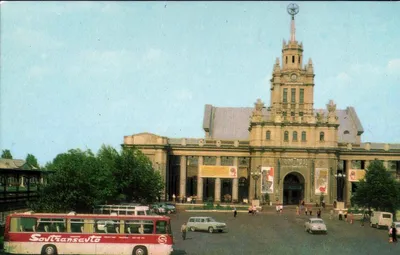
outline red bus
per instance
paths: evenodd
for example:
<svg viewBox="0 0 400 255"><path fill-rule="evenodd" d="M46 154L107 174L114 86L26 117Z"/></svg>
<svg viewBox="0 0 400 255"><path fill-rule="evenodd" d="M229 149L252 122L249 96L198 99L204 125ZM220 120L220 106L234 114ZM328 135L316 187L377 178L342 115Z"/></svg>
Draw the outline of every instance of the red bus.
<svg viewBox="0 0 400 255"><path fill-rule="evenodd" d="M145 216L90 214L77 214L73 212L66 214L24 212L26 213L15 213L7 216L4 234L4 251L9 254L43 254L47 255L68 254L115 254L144 255L153 254L162 255L171 254L173 241L170 218L166 216Z"/></svg>

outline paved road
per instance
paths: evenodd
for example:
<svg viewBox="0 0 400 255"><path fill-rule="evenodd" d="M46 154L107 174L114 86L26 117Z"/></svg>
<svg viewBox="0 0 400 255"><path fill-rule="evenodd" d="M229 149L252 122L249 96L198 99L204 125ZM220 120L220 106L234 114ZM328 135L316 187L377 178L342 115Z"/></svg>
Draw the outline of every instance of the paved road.
<svg viewBox="0 0 400 255"><path fill-rule="evenodd" d="M328 230L328 235L312 235L304 231L304 223L308 216L296 216L294 210L286 210L281 216L271 210L252 217L246 213L239 213L236 219L231 212L223 213L204 213L182 212L171 216L175 242L173 255L186 254L194 255L199 254L237 255L248 254L277 254L281 255L290 254L305 254L309 255L318 254L327 254L338 255L355 254L370 255L400 254L400 243L396 245L388 242L387 230L379 230L372 228L367 225L362 228L358 221L352 225L336 219L331 221L326 213L321 216L327 224ZM226 222L230 230L226 233L188 232L188 239L183 242L180 232L180 226L191 216L213 216L216 220Z"/></svg>

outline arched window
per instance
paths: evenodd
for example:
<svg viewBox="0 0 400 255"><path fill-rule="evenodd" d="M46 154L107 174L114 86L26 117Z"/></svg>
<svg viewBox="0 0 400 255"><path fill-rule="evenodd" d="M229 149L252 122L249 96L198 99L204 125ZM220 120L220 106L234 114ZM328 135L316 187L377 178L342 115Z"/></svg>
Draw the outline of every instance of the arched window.
<svg viewBox="0 0 400 255"><path fill-rule="evenodd" d="M344 134L350 134L350 133L347 129L346 131L345 129Z"/></svg>
<svg viewBox="0 0 400 255"><path fill-rule="evenodd" d="M299 56L298 61L299 65L301 61L301 56Z"/></svg>
<svg viewBox="0 0 400 255"><path fill-rule="evenodd" d="M271 132L268 130L266 133L266 140L270 140L271 138Z"/></svg>
<svg viewBox="0 0 400 255"><path fill-rule="evenodd" d="M292 56L292 63L295 63L295 56Z"/></svg>
<svg viewBox="0 0 400 255"><path fill-rule="evenodd" d="M297 141L297 131L294 131L293 134L293 141Z"/></svg>
<svg viewBox="0 0 400 255"><path fill-rule="evenodd" d="M302 136L301 134L302 139L301 137L302 141L306 141L306 132L304 131L302 131Z"/></svg>
<svg viewBox="0 0 400 255"><path fill-rule="evenodd" d="M324 141L324 132L320 132L320 141Z"/></svg>
<svg viewBox="0 0 400 255"><path fill-rule="evenodd" d="M284 133L284 141L288 141L289 139L289 133L290 132L286 131Z"/></svg>

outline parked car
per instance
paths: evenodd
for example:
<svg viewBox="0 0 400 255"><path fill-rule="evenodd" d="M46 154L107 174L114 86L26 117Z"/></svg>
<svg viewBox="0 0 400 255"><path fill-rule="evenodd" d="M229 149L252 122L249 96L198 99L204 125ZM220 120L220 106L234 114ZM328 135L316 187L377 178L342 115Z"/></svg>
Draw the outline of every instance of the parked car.
<svg viewBox="0 0 400 255"><path fill-rule="evenodd" d="M210 233L227 231L227 227L226 223L216 221L214 218L210 217L190 217L187 223L187 228L191 231L207 231Z"/></svg>
<svg viewBox="0 0 400 255"><path fill-rule="evenodd" d="M322 232L326 234L327 233L327 229L326 225L322 219L318 218L309 218L305 223L305 231L310 233L310 234L318 232Z"/></svg>
<svg viewBox="0 0 400 255"><path fill-rule="evenodd" d="M393 214L389 212L385 212L375 211L373 212L372 212L370 220L370 226L373 227L379 228L382 226L386 226L386 228L387 228L392 225L393 221Z"/></svg>
<svg viewBox="0 0 400 255"><path fill-rule="evenodd" d="M158 214L167 214L176 213L176 208L173 204L165 203L156 203L151 206L153 211Z"/></svg>
<svg viewBox="0 0 400 255"><path fill-rule="evenodd" d="M399 236L400 236L400 222L393 222L391 227L388 227L388 233L390 237L392 233L392 229L393 225L395 227L397 231L396 235Z"/></svg>

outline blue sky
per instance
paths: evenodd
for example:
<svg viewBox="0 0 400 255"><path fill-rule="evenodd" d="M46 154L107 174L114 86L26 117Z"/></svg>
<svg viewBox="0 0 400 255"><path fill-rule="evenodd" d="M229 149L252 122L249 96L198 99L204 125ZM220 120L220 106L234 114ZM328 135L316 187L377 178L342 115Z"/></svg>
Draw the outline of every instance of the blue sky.
<svg viewBox="0 0 400 255"><path fill-rule="evenodd" d="M205 103L223 107L252 107L259 97L269 106L269 82L276 57L281 57L282 40L290 37L290 17L286 11L287 2L161 2L5 2L1 3L0 149L10 149L15 158L25 158L28 153L34 154L42 165L59 154L73 148L90 149L96 152L103 143L119 148L124 136L142 132L148 132L175 138L185 137L204 138L202 123ZM296 39L303 42L305 60L312 57L315 73L314 108L324 108L329 99L333 99L339 109L354 106L364 127L363 142L377 142L400 143L400 59L398 26L400 22L400 2L299 2L300 11L296 18Z"/></svg>

